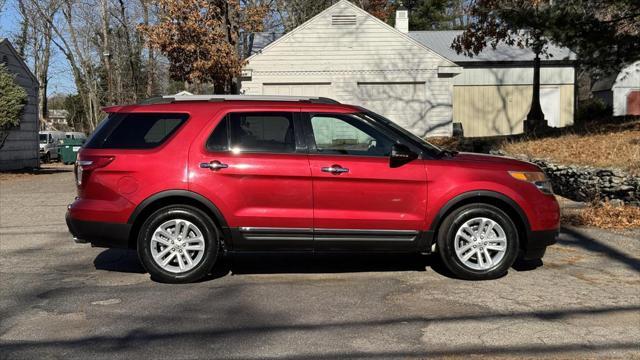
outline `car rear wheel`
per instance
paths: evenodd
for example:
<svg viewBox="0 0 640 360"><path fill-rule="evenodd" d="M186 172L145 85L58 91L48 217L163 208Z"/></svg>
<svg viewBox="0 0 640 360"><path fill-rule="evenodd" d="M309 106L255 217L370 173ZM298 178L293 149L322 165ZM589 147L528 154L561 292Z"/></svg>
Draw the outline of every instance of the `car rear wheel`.
<svg viewBox="0 0 640 360"><path fill-rule="evenodd" d="M174 283L185 283L197 281L209 273L217 258L219 247L219 234L218 230L205 213L196 208L188 206L170 206L158 210L148 217L142 226L138 238L138 253L142 263L155 281Z"/></svg>
<svg viewBox="0 0 640 360"><path fill-rule="evenodd" d="M474 280L493 279L503 276L513 264L517 256L519 245L518 233L515 224L505 212L494 206L486 204L469 204L455 210L445 218L440 228L437 241L440 255L447 268L460 278Z"/></svg>

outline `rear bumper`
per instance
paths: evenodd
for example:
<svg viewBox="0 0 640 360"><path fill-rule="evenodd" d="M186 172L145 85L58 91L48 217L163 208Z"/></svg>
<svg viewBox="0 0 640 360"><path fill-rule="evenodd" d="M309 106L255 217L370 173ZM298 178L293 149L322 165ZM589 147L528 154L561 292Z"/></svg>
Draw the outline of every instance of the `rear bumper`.
<svg viewBox="0 0 640 360"><path fill-rule="evenodd" d="M94 246L100 247L121 248L130 248L129 239L132 225L124 223L112 223L88 221L78 220L71 217L69 211L66 214L66 221L69 231L73 236L76 243L90 243Z"/></svg>
<svg viewBox="0 0 640 360"><path fill-rule="evenodd" d="M553 230L533 231L529 231L528 237L526 245L523 249L522 259L527 260L541 259L544 255L547 247L556 243L559 230L554 228Z"/></svg>

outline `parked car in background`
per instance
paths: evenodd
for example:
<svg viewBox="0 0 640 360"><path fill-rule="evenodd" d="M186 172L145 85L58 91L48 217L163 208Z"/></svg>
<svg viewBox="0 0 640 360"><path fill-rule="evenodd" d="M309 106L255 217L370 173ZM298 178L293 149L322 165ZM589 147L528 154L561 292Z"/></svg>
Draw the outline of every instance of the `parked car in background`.
<svg viewBox="0 0 640 360"><path fill-rule="evenodd" d="M541 259L547 246L554 243L559 227L559 207L547 178L534 164L502 157L447 151L430 144L387 119L361 107L343 104L323 98L233 96L182 96L143 104L105 108L108 115L79 152L76 164L77 198L68 208L67 223L74 240L99 246L136 248L142 263L154 279L167 282L188 282L198 280L210 272L221 252L375 252L438 253L446 266L457 276L467 279L492 279L504 275L517 258Z"/></svg>
<svg viewBox="0 0 640 360"><path fill-rule="evenodd" d="M40 157L42 162L47 163L53 160L59 160L59 147L62 140L66 138L65 133L61 131L39 131L39 149Z"/></svg>

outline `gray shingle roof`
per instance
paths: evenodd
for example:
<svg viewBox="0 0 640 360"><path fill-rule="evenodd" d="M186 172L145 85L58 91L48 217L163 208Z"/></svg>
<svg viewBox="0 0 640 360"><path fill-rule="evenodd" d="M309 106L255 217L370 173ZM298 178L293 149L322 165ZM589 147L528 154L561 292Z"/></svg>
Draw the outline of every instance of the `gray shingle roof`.
<svg viewBox="0 0 640 360"><path fill-rule="evenodd" d="M431 49L446 58L454 62L483 62L506 61L532 61L535 55L530 49L523 49L516 46L510 46L503 44L499 44L494 50L490 45L486 48L478 55L471 57L456 53L451 47L454 38L463 32L460 30L451 30L449 31L410 31L408 35L425 46ZM542 61L575 60L575 54L567 48L555 46L553 44L548 47L548 52L554 56L548 59L541 57Z"/></svg>

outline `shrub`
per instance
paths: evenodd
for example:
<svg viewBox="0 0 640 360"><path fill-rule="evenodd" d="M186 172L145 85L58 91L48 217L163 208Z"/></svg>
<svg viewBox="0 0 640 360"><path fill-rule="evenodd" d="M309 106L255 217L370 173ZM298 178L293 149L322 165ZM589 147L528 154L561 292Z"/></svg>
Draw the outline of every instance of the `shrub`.
<svg viewBox="0 0 640 360"><path fill-rule="evenodd" d="M581 122L591 121L599 118L608 117L612 116L612 110L611 106L607 105L602 99L596 98L591 98L580 102L577 109L575 118L577 123L583 123Z"/></svg>
<svg viewBox="0 0 640 360"><path fill-rule="evenodd" d="M27 94L25 90L15 82L14 76L10 74L4 65L0 63L0 130L5 130L19 125L23 109L27 101Z"/></svg>

